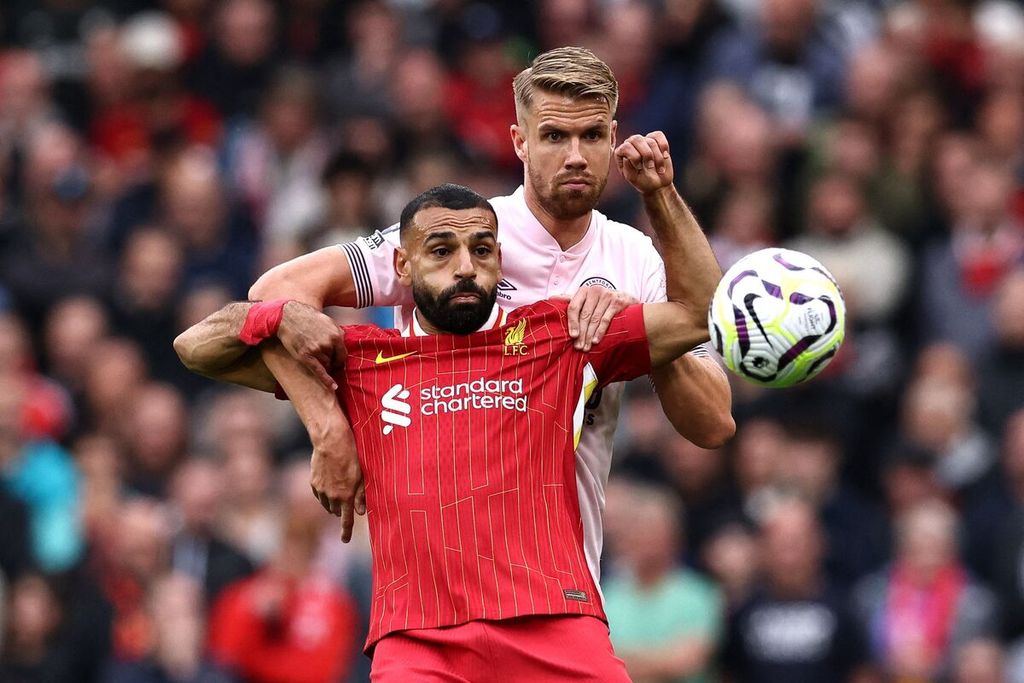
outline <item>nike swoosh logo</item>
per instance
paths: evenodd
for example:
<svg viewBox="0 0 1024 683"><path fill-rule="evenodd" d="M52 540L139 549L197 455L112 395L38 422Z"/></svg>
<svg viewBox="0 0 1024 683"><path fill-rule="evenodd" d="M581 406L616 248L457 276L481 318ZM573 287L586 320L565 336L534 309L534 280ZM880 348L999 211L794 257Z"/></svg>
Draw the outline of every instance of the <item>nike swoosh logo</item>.
<svg viewBox="0 0 1024 683"><path fill-rule="evenodd" d="M376 364L382 364L406 358L417 353L418 352L414 351L389 357L383 356L382 352L379 351L375 361Z"/></svg>

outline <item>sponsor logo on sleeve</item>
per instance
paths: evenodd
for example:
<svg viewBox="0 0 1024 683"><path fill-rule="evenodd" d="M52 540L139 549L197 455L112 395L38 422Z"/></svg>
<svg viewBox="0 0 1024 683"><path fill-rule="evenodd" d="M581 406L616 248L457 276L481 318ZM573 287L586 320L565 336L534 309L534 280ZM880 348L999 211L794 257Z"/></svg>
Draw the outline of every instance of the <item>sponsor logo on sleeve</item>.
<svg viewBox="0 0 1024 683"><path fill-rule="evenodd" d="M587 593L584 591L573 589L563 589L564 599L581 602L589 602Z"/></svg>
<svg viewBox="0 0 1024 683"><path fill-rule="evenodd" d="M370 235L364 236L361 238L370 250L378 249L384 242L385 240L384 234L378 230Z"/></svg>

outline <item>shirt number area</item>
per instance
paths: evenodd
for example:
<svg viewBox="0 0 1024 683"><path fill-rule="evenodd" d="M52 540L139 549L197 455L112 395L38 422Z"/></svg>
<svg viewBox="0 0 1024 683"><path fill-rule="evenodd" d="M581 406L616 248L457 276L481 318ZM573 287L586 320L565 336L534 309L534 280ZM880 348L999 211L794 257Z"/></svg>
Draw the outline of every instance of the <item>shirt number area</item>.
<svg viewBox="0 0 1024 683"><path fill-rule="evenodd" d="M596 420L596 415L594 412L600 405L603 394L603 387L596 390L591 396L584 406L587 412L584 419L584 425L593 425Z"/></svg>

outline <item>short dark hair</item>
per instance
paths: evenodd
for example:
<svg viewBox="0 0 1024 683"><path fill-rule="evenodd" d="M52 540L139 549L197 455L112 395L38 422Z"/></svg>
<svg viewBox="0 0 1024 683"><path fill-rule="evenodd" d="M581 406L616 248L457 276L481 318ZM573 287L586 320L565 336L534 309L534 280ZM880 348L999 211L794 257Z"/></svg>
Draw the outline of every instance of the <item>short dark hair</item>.
<svg viewBox="0 0 1024 683"><path fill-rule="evenodd" d="M464 186L447 183L428 189L410 201L403 209L400 219L400 237L404 239L414 224L414 218L419 211L429 208L444 208L454 210L462 210L479 208L488 210L495 218L497 225L497 215L491 204L483 196Z"/></svg>

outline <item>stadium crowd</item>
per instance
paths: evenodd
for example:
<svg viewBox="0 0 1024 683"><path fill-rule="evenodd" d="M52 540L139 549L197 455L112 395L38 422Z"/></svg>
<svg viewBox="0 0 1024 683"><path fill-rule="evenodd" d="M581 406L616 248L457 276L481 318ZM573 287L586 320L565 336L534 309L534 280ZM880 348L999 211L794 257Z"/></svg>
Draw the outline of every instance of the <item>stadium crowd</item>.
<svg viewBox="0 0 1024 683"><path fill-rule="evenodd" d="M646 381L629 387L607 499L603 587L615 646L636 681L1024 683L1024 7L1009 0L535 0L513 3L454 0L4 0L0 5L0 683L325 683L366 680L369 663L359 652L366 630L371 575L364 519L349 545L309 491L307 438L287 403L188 374L170 346L177 333L235 299L268 267L312 249L351 240L393 223L408 198L432 185L454 180L487 195L507 194L522 181L507 129L515 117L510 79L537 52L561 45L587 45L611 66L620 83L619 136L663 129L671 142L679 187L705 227L723 268L762 246L783 245L817 256L841 282L849 311L846 345L822 377L801 388L772 392L734 381L735 439L721 451L702 450L673 433ZM644 226L637 194L613 171L600 209L613 219ZM388 311L336 311L340 322L389 321Z"/></svg>

